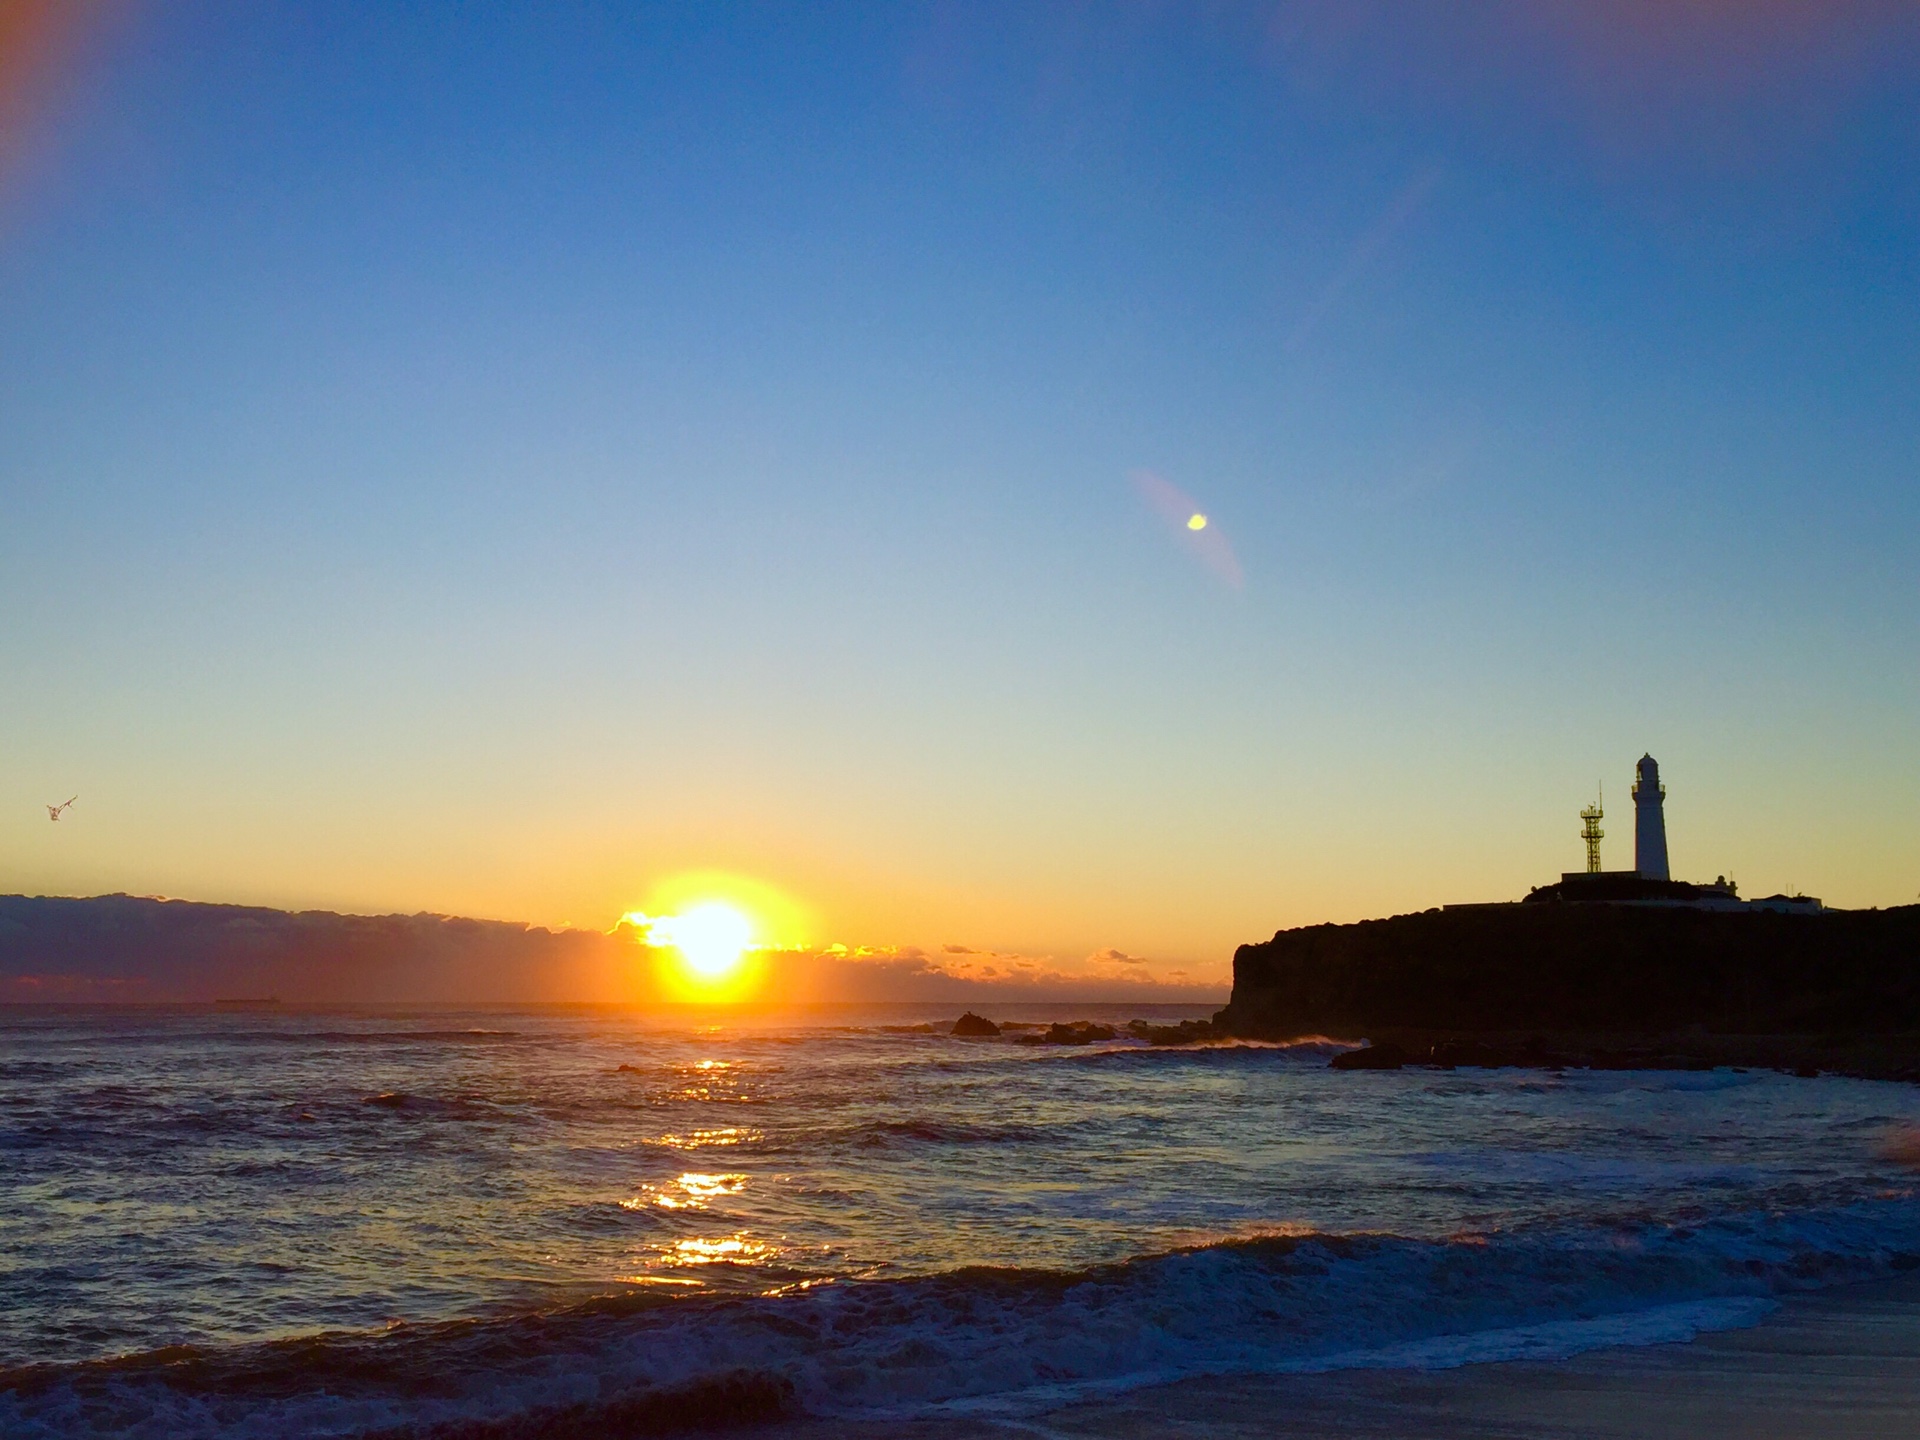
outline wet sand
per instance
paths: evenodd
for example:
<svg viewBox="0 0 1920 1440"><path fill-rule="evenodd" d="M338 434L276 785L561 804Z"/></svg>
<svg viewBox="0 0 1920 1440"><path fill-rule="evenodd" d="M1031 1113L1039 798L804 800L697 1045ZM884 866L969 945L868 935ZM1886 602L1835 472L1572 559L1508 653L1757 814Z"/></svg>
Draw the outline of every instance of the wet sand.
<svg viewBox="0 0 1920 1440"><path fill-rule="evenodd" d="M1757 1327L1711 1334L1687 1344L1595 1351L1568 1361L1486 1364L1441 1371L1353 1371L1333 1374L1196 1380L1062 1408L1043 1416L841 1426L820 1421L779 1429L796 1440L880 1440L957 1440L964 1436L1040 1436L1111 1440L1341 1437L1345 1440L1763 1440L1908 1440L1920 1435L1920 1275L1792 1298Z"/></svg>

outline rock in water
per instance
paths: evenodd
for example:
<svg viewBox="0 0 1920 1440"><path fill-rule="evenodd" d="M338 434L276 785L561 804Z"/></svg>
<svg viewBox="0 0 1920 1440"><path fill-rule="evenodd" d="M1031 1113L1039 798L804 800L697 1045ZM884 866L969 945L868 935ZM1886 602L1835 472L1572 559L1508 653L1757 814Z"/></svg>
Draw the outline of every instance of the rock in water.
<svg viewBox="0 0 1920 1440"><path fill-rule="evenodd" d="M1376 1069L1385 1070L1402 1068L1408 1061L1407 1053L1400 1046L1388 1043L1345 1052L1334 1056L1330 1062L1330 1068L1342 1070Z"/></svg>
<svg viewBox="0 0 1920 1440"><path fill-rule="evenodd" d="M1156 1025L1144 1020L1135 1019L1125 1027L1129 1033L1154 1045L1191 1045L1220 1038L1221 1034L1209 1020L1184 1020L1175 1025Z"/></svg>
<svg viewBox="0 0 1920 1440"><path fill-rule="evenodd" d="M1116 1039L1116 1032L1113 1027L1089 1021L1081 1020L1069 1024L1053 1023L1041 1038L1041 1043L1071 1045L1082 1045Z"/></svg>
<svg viewBox="0 0 1920 1440"><path fill-rule="evenodd" d="M952 1026L951 1035L964 1038L984 1038L1000 1035L1000 1027L990 1020L968 1011Z"/></svg>

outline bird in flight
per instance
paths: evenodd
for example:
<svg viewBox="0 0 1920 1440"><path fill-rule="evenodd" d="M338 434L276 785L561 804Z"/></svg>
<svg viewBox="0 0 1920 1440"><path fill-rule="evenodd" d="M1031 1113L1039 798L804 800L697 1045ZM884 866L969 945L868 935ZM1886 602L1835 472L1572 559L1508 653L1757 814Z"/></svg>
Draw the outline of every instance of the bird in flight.
<svg viewBox="0 0 1920 1440"><path fill-rule="evenodd" d="M62 804L46 806L51 821L58 822L61 818L63 812L70 808L77 799L77 795Z"/></svg>

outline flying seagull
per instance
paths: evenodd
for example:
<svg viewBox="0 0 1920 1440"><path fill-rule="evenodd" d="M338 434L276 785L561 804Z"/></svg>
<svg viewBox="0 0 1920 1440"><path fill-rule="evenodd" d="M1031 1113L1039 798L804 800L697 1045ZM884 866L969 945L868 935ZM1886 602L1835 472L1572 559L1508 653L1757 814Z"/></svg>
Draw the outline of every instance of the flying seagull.
<svg viewBox="0 0 1920 1440"><path fill-rule="evenodd" d="M71 807L77 799L77 795L60 805L46 805L50 820L55 822L59 821L64 811Z"/></svg>

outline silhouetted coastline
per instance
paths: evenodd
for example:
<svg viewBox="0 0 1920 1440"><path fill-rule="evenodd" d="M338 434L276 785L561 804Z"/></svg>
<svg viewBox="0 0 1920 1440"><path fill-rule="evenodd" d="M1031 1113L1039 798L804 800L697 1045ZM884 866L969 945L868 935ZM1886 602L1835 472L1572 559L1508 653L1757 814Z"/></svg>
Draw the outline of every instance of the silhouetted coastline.
<svg viewBox="0 0 1920 1440"><path fill-rule="evenodd" d="M1393 1068L1395 1064L1577 1066L1600 1068L1683 1068L1718 1065L1763 1066L1920 1081L1920 906L1813 914L1729 913L1678 906L1518 904L1451 908L1350 924L1301 927L1236 950L1232 998L1213 1023L1220 1035L1278 1041L1313 1035L1372 1040L1380 1051L1344 1057L1342 1068Z"/></svg>

